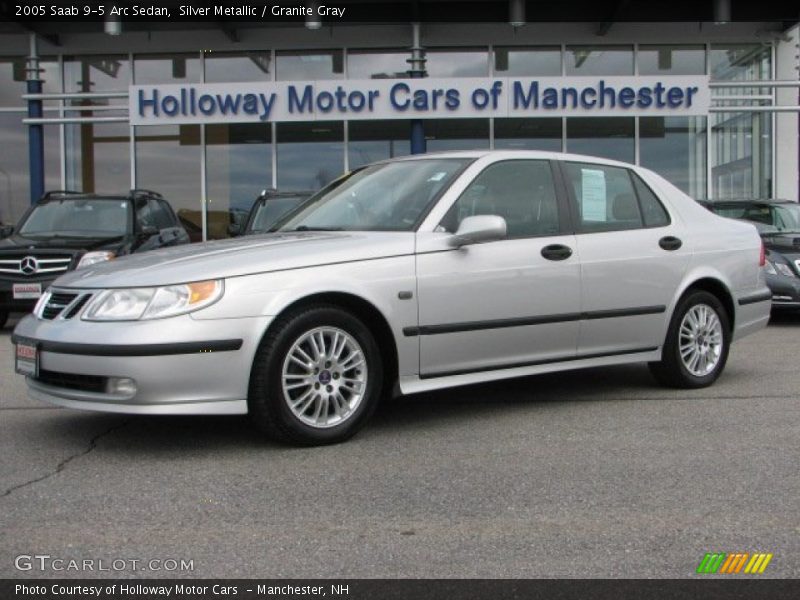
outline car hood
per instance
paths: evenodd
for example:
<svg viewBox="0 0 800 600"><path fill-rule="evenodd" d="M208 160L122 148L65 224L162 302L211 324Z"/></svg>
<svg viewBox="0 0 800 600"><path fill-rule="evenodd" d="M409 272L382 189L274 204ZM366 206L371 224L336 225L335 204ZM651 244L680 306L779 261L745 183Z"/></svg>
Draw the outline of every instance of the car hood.
<svg viewBox="0 0 800 600"><path fill-rule="evenodd" d="M293 232L266 234L174 247L130 256L65 274L54 283L58 286L92 288L154 286L201 280L241 276L256 273L308 267L410 254L414 252L414 234L410 232Z"/></svg>
<svg viewBox="0 0 800 600"><path fill-rule="evenodd" d="M45 239L24 236L17 234L13 234L9 237L0 239L0 251L5 250L18 250L22 249L37 250L68 250L72 251L77 250L110 249L119 246L122 242L122 236L110 238L64 238L56 237Z"/></svg>

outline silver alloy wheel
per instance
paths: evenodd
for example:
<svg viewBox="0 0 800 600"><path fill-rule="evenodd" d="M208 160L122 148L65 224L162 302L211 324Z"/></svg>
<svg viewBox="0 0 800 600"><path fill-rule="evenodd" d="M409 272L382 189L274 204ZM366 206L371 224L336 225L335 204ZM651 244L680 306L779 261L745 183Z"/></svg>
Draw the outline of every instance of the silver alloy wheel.
<svg viewBox="0 0 800 600"><path fill-rule="evenodd" d="M282 371L282 389L284 398L293 414L304 424L317 428L326 428L341 424L352 416L364 398L367 382L367 366L365 354L353 336L339 328L326 326L313 329L303 334L293 343L284 360Z"/></svg>
<svg viewBox="0 0 800 600"><path fill-rule="evenodd" d="M715 310L706 304L696 304L685 314L681 323L679 335L679 344L681 360L685 368L694 376L703 377L713 372L720 360L722 353L724 340L721 322Z"/></svg>

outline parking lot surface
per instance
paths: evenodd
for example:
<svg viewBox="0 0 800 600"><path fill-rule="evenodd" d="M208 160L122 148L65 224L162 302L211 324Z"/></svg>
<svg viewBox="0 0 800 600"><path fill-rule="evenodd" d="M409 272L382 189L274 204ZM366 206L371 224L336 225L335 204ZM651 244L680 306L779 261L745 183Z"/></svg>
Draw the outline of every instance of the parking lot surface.
<svg viewBox="0 0 800 600"><path fill-rule="evenodd" d="M734 344L725 374L712 388L694 391L665 390L654 383L644 365L567 372L408 397L384 403L366 429L347 444L302 450L264 440L243 417L126 417L55 408L27 399L23 378L14 374L9 325L0 334L0 577L415 577L518 578L692 577L705 552L769 552L775 555L762 577L800 577L800 316L783 316L761 332ZM66 560L127 561L121 570L40 570L18 571L15 557L38 554ZM191 561L191 569L165 570L168 560Z"/></svg>

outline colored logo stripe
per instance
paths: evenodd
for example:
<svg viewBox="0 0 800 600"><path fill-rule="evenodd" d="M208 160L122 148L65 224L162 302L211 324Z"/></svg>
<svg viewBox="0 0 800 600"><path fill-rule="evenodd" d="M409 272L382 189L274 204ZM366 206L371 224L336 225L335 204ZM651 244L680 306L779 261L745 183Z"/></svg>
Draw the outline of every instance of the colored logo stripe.
<svg viewBox="0 0 800 600"><path fill-rule="evenodd" d="M763 573L773 556L771 553L757 553L759 554L754 554L752 558L745 568L744 572L754 574L758 573L759 574Z"/></svg>
<svg viewBox="0 0 800 600"><path fill-rule="evenodd" d="M707 574L716 573L726 556L726 553L706 553L703 559L697 569L697 573L703 573Z"/></svg>
<svg viewBox="0 0 800 600"><path fill-rule="evenodd" d="M760 574L764 572L767 566L773 557L773 553L706 553L703 558L696 571L699 574L739 574L744 567L744 573L749 574Z"/></svg>
<svg viewBox="0 0 800 600"><path fill-rule="evenodd" d="M738 573L744 566L749 556L749 553L737 553L733 554L729 554L727 559L723 564L719 572L722 573Z"/></svg>

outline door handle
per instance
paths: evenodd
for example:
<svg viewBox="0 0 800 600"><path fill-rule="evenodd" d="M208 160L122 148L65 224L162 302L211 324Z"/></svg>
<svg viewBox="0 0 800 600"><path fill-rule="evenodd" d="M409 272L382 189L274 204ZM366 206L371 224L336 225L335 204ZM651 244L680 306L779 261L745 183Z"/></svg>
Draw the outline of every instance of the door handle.
<svg viewBox="0 0 800 600"><path fill-rule="evenodd" d="M659 246L663 249L669 251L673 251L679 249L682 245L682 240L676 237L672 236L665 236L659 240Z"/></svg>
<svg viewBox="0 0 800 600"><path fill-rule="evenodd" d="M568 258L572 255L572 249L567 246L560 244L554 244L543 247L540 254L547 260L558 261L564 260Z"/></svg>

